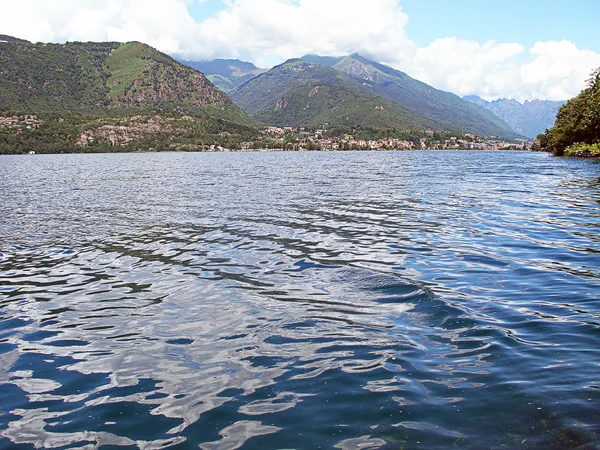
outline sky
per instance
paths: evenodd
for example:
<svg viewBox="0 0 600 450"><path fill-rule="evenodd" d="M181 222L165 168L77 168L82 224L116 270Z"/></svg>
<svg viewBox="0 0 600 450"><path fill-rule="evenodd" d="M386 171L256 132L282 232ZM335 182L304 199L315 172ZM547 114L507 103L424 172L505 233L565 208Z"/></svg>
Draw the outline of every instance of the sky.
<svg viewBox="0 0 600 450"><path fill-rule="evenodd" d="M177 58L187 60L210 60L216 58L237 58L267 68L307 53L331 56L339 56L356 52L402 71L437 88L461 95L478 95L488 100L500 98L558 100L566 100L578 94L594 69L600 67L600 0L267 0L18 0L0 0L0 33L39 42L94 41L141 41Z"/></svg>

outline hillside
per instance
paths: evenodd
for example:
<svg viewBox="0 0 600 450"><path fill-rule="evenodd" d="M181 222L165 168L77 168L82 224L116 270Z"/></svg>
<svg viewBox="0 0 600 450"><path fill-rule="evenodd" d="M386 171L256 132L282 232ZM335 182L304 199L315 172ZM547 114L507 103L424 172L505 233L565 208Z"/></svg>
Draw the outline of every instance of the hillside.
<svg viewBox="0 0 600 450"><path fill-rule="evenodd" d="M252 120L236 106L201 73L177 62L170 57L142 43L132 42L125 44L111 43L24 44L20 43L6 43L0 46L0 106L5 111L16 111L39 114L50 113L77 113L91 115L118 115L148 112L163 114L172 113L182 113L194 115L205 115L241 124L253 124Z"/></svg>
<svg viewBox="0 0 600 450"><path fill-rule="evenodd" d="M224 92L227 93L251 79L265 72L264 69L257 68L254 64L234 59L216 59L212 61L180 61L181 63L189 66L205 74L210 81L218 88Z"/></svg>
<svg viewBox="0 0 600 450"><path fill-rule="evenodd" d="M345 74L328 67L309 63L299 59L290 60L251 80L230 93L232 100L243 109L256 119L265 123L282 126L319 126L324 123L331 125L370 126L407 129L437 127L435 122L419 116L397 104L364 91L358 83Z"/></svg>
<svg viewBox="0 0 600 450"><path fill-rule="evenodd" d="M559 109L565 102L563 101L548 101L535 99L531 101L526 100L523 104L513 99L500 99L489 102L477 96L465 96L464 99L470 101L486 108L508 123L514 131L527 137L534 138L540 133L553 126Z"/></svg>
<svg viewBox="0 0 600 450"><path fill-rule="evenodd" d="M412 112L442 125L447 128L474 132L482 136L494 136L513 138L518 136L507 123L491 112L480 106L462 99L454 94L436 89L424 83L414 79L404 73L389 67L366 59L357 54L353 54L340 60L331 67L336 70L347 74L359 82L364 90L400 104Z"/></svg>

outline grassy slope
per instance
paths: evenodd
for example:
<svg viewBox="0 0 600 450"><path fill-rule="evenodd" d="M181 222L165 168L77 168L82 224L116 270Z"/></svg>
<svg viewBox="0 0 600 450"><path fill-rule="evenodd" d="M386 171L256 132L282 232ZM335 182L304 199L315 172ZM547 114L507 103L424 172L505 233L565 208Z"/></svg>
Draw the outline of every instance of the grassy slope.
<svg viewBox="0 0 600 450"><path fill-rule="evenodd" d="M227 93L231 92L236 86L230 79L222 75L215 74L211 75L206 75L209 80L219 89L224 92Z"/></svg>

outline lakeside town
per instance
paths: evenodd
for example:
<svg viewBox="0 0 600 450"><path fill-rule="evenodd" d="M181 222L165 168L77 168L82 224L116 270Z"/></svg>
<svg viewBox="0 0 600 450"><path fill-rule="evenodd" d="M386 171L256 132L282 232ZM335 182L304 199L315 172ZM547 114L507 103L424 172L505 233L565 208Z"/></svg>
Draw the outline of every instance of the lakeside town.
<svg viewBox="0 0 600 450"><path fill-rule="evenodd" d="M370 138L347 133L340 133L338 129L329 130L325 128L314 130L289 127L276 127L270 126L262 131L258 141L241 143L241 150L276 149L293 151L310 150L408 150L427 149L450 150L531 150L533 141L526 139L506 140L492 136L485 138L472 133L446 133L429 130L418 132L408 130L394 133L396 137L385 137ZM363 135L373 134L361 130L358 134ZM214 147L210 150L219 150Z"/></svg>
<svg viewBox="0 0 600 450"><path fill-rule="evenodd" d="M187 122L193 123L193 118L186 116L163 119L158 116L145 117L135 116L126 119L100 120L92 127L76 131L72 143L76 148L87 149L91 144L104 142L107 146L98 149L123 151L128 144L144 136L150 137L161 133L166 136L165 146L161 149L154 145L148 147L148 151L256 151L261 150L288 151L385 150L418 150L422 149L445 150L531 150L534 142L525 138L512 140L491 137L481 137L473 133L445 132L430 130L417 131L409 130L382 129L363 127L335 127L327 128L327 124L317 129L267 126L245 141L228 131L223 131L211 137L199 137L189 136L186 143L176 142L184 133ZM0 130L12 130L22 137L26 134L35 136L40 133L45 121L32 114L26 115L0 116ZM37 152L37 148L28 148L29 153ZM58 123L65 123L63 119L58 119Z"/></svg>

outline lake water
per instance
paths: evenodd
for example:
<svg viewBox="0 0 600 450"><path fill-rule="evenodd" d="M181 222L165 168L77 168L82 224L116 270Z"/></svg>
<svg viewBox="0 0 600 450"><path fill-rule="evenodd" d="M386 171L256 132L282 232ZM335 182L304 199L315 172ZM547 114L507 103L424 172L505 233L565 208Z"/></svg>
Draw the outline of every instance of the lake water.
<svg viewBox="0 0 600 450"><path fill-rule="evenodd" d="M515 152L415 152L54 155L0 156L0 448L151 448L252 449L485 448L600 449L600 164L587 160L559 159L543 154Z"/></svg>

